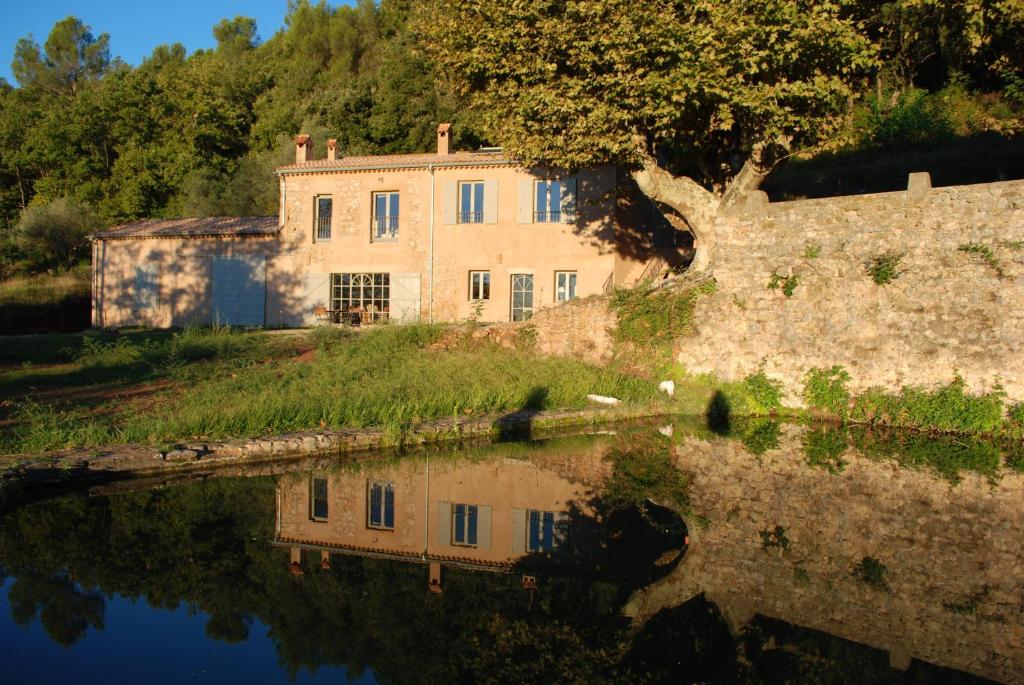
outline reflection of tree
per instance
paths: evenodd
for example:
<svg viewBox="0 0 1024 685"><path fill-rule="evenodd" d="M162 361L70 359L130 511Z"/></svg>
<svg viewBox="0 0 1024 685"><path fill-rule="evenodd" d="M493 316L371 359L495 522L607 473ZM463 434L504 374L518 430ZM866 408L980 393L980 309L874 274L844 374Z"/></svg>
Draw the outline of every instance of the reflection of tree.
<svg viewBox="0 0 1024 685"><path fill-rule="evenodd" d="M639 626L631 626L620 612L635 585L576 577L542 577L537 589L525 590L518 575L446 569L443 595L429 593L424 565L335 555L328 570L321 569L318 556L307 555L301 578L288 573L288 551L271 546L274 517L274 482L268 478L221 480L103 498L74 495L24 506L0 519L0 571L18 579L9 588L12 611L19 624L38 618L54 641L67 646L103 624L103 593L145 599L152 607L173 608L183 604L209 615L205 633L211 638L231 642L245 640L254 621L267 625L283 669L292 676L328 665L346 667L352 677L371 669L382 682L762 682L766 681L823 682L807 674L835 675L853 670L857 658L878 659L877 651L820 633L806 634L768 624L732 637L716 607L700 596ZM621 501L648 501L641 480L665 467L660 460L649 470L632 461L618 472ZM809 656L791 659L767 652L769 643L785 647L793 643ZM650 491L664 502L681 496L676 483Z"/></svg>
<svg viewBox="0 0 1024 685"><path fill-rule="evenodd" d="M104 625L105 601L99 593L81 591L66 573L52 576L22 575L12 585L9 592L9 600L14 620L20 625L25 626L38 617L48 636L55 642L63 646L70 646L83 637L89 628L102 629Z"/></svg>

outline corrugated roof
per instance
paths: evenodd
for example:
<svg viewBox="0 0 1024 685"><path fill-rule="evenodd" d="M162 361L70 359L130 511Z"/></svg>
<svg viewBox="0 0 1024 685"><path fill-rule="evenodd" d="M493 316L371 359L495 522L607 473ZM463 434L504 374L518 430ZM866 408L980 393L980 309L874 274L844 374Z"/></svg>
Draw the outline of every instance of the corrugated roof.
<svg viewBox="0 0 1024 685"><path fill-rule="evenodd" d="M279 231L279 221L277 216L259 216L255 217L217 217L166 219L141 219L92 233L93 238L181 237L272 235Z"/></svg>
<svg viewBox="0 0 1024 685"><path fill-rule="evenodd" d="M502 152L467 152L463 151L442 155L431 153L355 156L348 156L334 160L323 159L287 165L277 168L278 173L313 171L403 168L415 168L431 166L458 166L515 164L516 160L506 158Z"/></svg>

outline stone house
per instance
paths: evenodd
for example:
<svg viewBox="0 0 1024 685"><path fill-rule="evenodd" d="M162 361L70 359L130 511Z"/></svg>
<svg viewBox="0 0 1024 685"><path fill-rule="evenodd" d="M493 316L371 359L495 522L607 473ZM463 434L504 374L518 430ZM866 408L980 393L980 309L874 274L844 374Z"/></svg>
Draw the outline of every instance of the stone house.
<svg viewBox="0 0 1024 685"><path fill-rule="evenodd" d="M648 271L680 261L675 231L613 166L570 171L524 166L493 147L470 152L450 150L450 125L440 125L435 153L338 157L336 141L329 139L325 158L314 159L314 143L306 134L296 137L296 162L276 169L281 194L279 216L136 221L93 234L93 325L103 327L138 325L165 327L218 322L249 326L286 327L312 325L319 319L357 323L461 320L514 321L529 319L536 310L634 283Z"/></svg>

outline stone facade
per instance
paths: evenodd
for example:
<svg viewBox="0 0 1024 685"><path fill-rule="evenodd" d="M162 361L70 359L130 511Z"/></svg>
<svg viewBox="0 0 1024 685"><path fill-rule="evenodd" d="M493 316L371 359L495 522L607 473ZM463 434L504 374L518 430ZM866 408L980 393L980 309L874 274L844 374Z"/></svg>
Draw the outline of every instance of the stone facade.
<svg viewBox="0 0 1024 685"><path fill-rule="evenodd" d="M1013 401L1024 397L1024 181L931 189L926 174L914 174L906 192L771 203L759 192L740 214L720 221L714 271L718 292L699 301L695 313L696 335L682 341L678 360L691 372L712 372L725 379L743 378L764 363L767 375L783 380L790 404L798 405L807 369L841 364L852 375L851 389L858 392L874 385L896 390L903 385L934 386L950 382L958 372L975 393L1001 384ZM900 255L897 279L877 286L865 265L885 254ZM773 275L797 278L792 297L768 286ZM959 250L969 244L988 246L999 263L990 266L982 256Z"/></svg>
<svg viewBox="0 0 1024 685"><path fill-rule="evenodd" d="M893 664L905 668L911 658L966 671L1002 682L1024 682L1024 560L1019 543L1024 531L1024 475L1006 472L996 484L978 474L967 474L957 486L926 471L899 467L894 461L871 459L850 449L842 456L848 466L838 475L807 465L801 442L806 426L784 425L779 447L757 457L735 439L682 437L674 448L676 464L687 476L693 513L709 520L706 528L691 524L691 547L674 573L634 596L628 612L643 619L666 607L680 605L701 592L718 606L735 630L758 614L811 628L888 651ZM885 565L886 590L853 577L853 570L867 556ZM762 533L776 528L781 525L789 546L764 549Z"/></svg>

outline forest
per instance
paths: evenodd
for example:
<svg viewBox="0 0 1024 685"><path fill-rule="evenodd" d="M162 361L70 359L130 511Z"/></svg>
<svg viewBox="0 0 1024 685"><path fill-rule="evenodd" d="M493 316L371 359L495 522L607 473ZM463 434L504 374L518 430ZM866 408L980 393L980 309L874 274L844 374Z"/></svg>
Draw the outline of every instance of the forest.
<svg viewBox="0 0 1024 685"><path fill-rule="evenodd" d="M466 54L451 56L458 44L443 32L472 13L503 12L500 3L439 0L360 0L351 6L290 0L284 27L266 38L250 17L226 18L212 28L217 47L189 54L172 36L135 67L110 54L108 35L72 16L57 23L42 44L27 36L18 42L12 59L13 85L0 80L0 280L38 272L70 269L88 258L88 231L139 217L162 217L273 214L278 206L273 168L291 160L295 133L311 133L317 142L336 137L342 154L397 153L430 150L438 121L454 121L455 147L511 143L512 150L530 148L504 139L498 129L503 110L472 94L473 70ZM943 145L980 135L1009 141L1024 129L1024 4L1016 0L844 0L828 3L776 0L764 4L778 17L827 9L845 29L843 82L849 84L835 130L796 157ZM737 114L731 124L719 105L714 140L682 140L677 126L671 149L681 167L702 169L707 145L719 146L748 123ZM617 13L637 21L650 15L617 0L601 4L605 15L569 38L578 45ZM532 4L530 11L564 19L574 3L549 0ZM665 102L650 104L652 122L679 94L667 84L652 83L665 89ZM544 98L522 75L508 71L526 96ZM571 61L572 55L546 54L553 45L536 43L537 58ZM706 187L716 184L715 169L694 175ZM615 73L611 77L627 85L635 74ZM780 58L791 47L778 38ZM694 2L694 12L718 13ZM770 46L777 36L754 37ZM637 73L652 73L640 62ZM814 110L804 116L814 125Z"/></svg>

